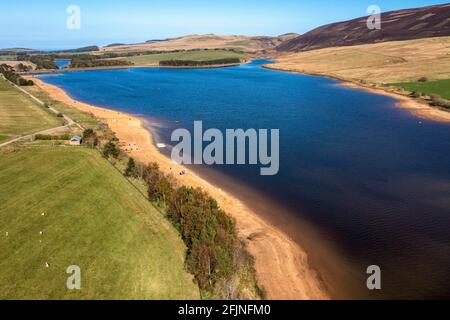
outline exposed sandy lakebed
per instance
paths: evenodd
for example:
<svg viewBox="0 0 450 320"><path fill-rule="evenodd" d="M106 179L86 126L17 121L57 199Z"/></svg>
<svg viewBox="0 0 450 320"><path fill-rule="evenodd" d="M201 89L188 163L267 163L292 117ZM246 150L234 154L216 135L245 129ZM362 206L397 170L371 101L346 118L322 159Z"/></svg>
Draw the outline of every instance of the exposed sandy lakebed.
<svg viewBox="0 0 450 320"><path fill-rule="evenodd" d="M310 266L306 252L295 242L277 228L264 220L241 201L231 194L212 184L191 171L176 163L160 152L153 142L150 132L144 128L142 120L124 113L83 103L72 99L64 90L34 78L35 83L44 90L54 99L86 112L90 113L106 122L120 141L123 146L134 146L131 151L126 151L130 156L144 163L156 162L164 172L173 174L180 184L202 188L217 200L222 209L236 219L239 237L247 243L247 250L254 258L257 277L259 285L265 292L267 299L284 300L294 300L311 299L318 300L329 299L329 295L318 275ZM181 176L177 174L183 170L187 171L185 175Z"/></svg>
<svg viewBox="0 0 450 320"><path fill-rule="evenodd" d="M332 78L341 82L339 85L350 88L360 89L372 93L387 96L397 100L396 106L406 110L417 117L429 120L441 122L450 122L450 112L436 107L431 106L425 102L414 99L408 96L393 92L386 89L378 88L362 85L344 77L341 77L331 73L323 72L317 72L312 69L310 70L298 69L278 63L264 65L263 67L268 69L294 73Z"/></svg>

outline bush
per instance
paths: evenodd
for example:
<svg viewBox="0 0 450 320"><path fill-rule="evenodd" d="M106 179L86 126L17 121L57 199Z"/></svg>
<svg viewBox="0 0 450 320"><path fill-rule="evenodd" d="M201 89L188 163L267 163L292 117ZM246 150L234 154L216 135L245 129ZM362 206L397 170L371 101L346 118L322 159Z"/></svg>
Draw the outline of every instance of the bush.
<svg viewBox="0 0 450 320"><path fill-rule="evenodd" d="M62 140L66 141L71 139L69 138L71 138L69 134L57 135L52 135L36 134L35 136L35 140L41 140L45 141L54 140Z"/></svg>
<svg viewBox="0 0 450 320"><path fill-rule="evenodd" d="M418 91L414 91L411 93L411 97L416 98L420 98L422 95L422 93Z"/></svg>
<svg viewBox="0 0 450 320"><path fill-rule="evenodd" d="M431 105L440 107L449 108L450 108L450 101L447 100L442 98L441 97L436 95L432 95L431 98Z"/></svg>
<svg viewBox="0 0 450 320"><path fill-rule="evenodd" d="M420 82L427 82L428 80L428 78L426 77L422 77L417 80Z"/></svg>
<svg viewBox="0 0 450 320"><path fill-rule="evenodd" d="M38 134L35 135L35 140L52 140L52 136L48 135Z"/></svg>
<svg viewBox="0 0 450 320"><path fill-rule="evenodd" d="M63 114L62 113L58 113L57 116L59 118L63 118Z"/></svg>
<svg viewBox="0 0 450 320"><path fill-rule="evenodd" d="M21 86L33 86L34 84L35 83L31 80L27 80L21 77L20 77L18 81L18 84Z"/></svg>
<svg viewBox="0 0 450 320"><path fill-rule="evenodd" d="M17 84L18 82L19 77L17 73L15 72L14 68L6 64L1 64L0 67L0 73L3 74L4 77L11 82Z"/></svg>

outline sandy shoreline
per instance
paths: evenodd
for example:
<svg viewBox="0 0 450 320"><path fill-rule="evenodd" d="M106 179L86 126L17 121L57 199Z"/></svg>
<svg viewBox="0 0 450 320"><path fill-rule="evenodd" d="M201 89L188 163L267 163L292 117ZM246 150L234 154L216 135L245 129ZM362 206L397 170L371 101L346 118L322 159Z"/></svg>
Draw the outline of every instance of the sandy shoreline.
<svg viewBox="0 0 450 320"><path fill-rule="evenodd" d="M276 64L265 65L261 66L264 68L279 71L287 72L331 78L340 81L342 86L352 88L363 90L372 93L387 96L398 100L395 106L408 111L415 116L424 119L441 122L450 122L450 112L431 106L425 103L404 95L379 88L375 88L367 86L342 78L332 75L302 71L280 67Z"/></svg>
<svg viewBox="0 0 450 320"><path fill-rule="evenodd" d="M35 83L44 90L54 99L86 112L90 113L106 122L119 139L123 149L133 145L133 150L126 152L132 157L144 163L154 162L158 163L164 172L173 174L180 184L202 188L218 201L219 205L229 214L236 219L239 237L247 243L247 250L255 258L255 267L259 285L265 291L267 299L278 300L330 299L329 295L318 275L309 265L306 252L296 243L277 228L268 223L235 197L203 179L198 175L173 162L170 158L161 153L153 143L151 134L143 125L142 120L124 113L90 105L75 100L68 96L64 90L34 78ZM185 169L187 174L181 177L178 173Z"/></svg>

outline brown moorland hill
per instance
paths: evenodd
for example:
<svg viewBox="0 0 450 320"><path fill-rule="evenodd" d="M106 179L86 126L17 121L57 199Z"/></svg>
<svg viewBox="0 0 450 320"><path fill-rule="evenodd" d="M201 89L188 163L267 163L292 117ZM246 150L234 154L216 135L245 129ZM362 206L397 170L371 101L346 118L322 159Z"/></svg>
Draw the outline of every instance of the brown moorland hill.
<svg viewBox="0 0 450 320"><path fill-rule="evenodd" d="M370 30L367 26L367 16L347 21L335 23L319 27L305 34L285 42L278 46L277 50L281 52L297 52L332 47L348 46L392 41L417 39L433 37L450 36L450 3L446 4L387 12L381 14L381 30Z"/></svg>
<svg viewBox="0 0 450 320"><path fill-rule="evenodd" d="M238 35L223 35L208 34L204 35L189 35L181 37L162 40L151 40L144 43L110 46L102 48L101 51L163 51L184 50L203 49L238 49L249 52L267 51L272 50L283 42L298 36L298 34L285 34L278 37L262 36L257 36L253 37Z"/></svg>

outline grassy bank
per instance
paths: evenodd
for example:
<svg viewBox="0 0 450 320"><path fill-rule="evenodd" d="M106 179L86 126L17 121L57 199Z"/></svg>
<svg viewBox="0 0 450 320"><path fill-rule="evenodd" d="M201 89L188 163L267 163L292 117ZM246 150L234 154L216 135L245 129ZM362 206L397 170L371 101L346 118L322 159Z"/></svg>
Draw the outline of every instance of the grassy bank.
<svg viewBox="0 0 450 320"><path fill-rule="evenodd" d="M418 81L414 82L396 83L392 85L401 87L408 91L415 92L419 92L423 94L430 95L437 95L450 101L450 79L446 79L444 80L431 81L421 82Z"/></svg>
<svg viewBox="0 0 450 320"><path fill-rule="evenodd" d="M0 218L2 222L0 229L0 299L47 299L175 299L198 298L198 289L184 270L185 247L175 230L159 211L107 161L97 151L81 147L50 147L42 143L10 152L3 150L0 159ZM71 265L79 265L82 273L82 290L69 291L66 287L66 268Z"/></svg>
<svg viewBox="0 0 450 320"><path fill-rule="evenodd" d="M61 119L58 118L53 114L41 106L37 105L34 101L20 92L8 82L0 78L0 141L10 139L25 134L49 128L56 127L61 124Z"/></svg>
<svg viewBox="0 0 450 320"><path fill-rule="evenodd" d="M92 128L98 130L106 130L105 126L100 122L92 115L88 113L84 112L60 102L53 99L44 91L35 85L36 86L27 87L26 90L33 95L48 105L53 107L62 113L68 116L76 122L83 126L85 128Z"/></svg>

